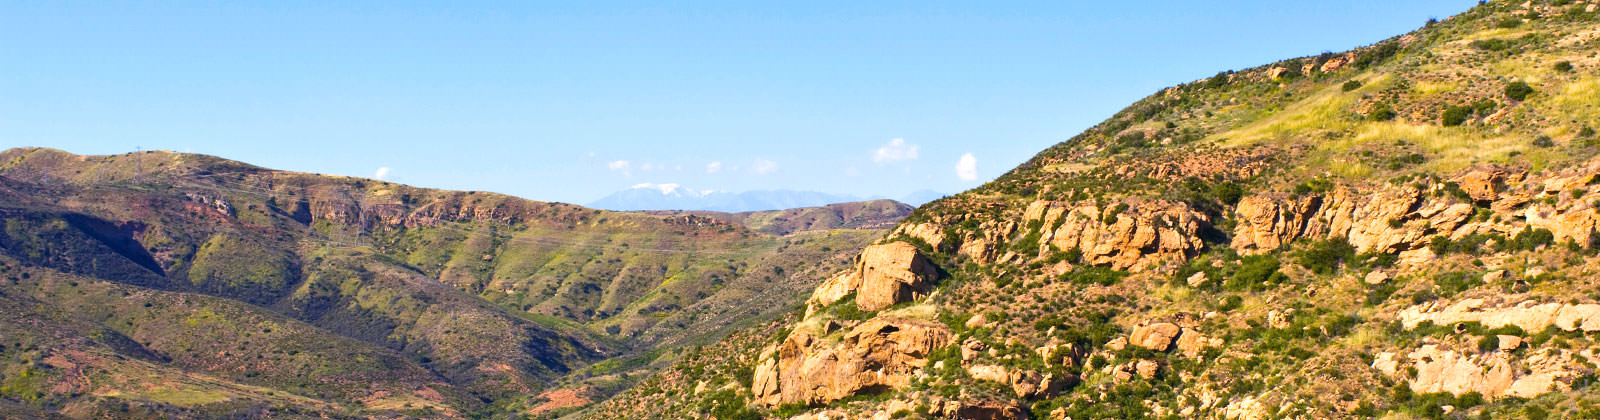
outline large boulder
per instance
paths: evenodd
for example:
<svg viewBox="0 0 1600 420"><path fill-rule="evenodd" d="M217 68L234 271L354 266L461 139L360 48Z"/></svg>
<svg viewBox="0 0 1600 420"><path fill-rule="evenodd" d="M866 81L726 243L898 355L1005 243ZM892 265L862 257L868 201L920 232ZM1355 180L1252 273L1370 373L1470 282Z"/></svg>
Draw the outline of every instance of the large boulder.
<svg viewBox="0 0 1600 420"><path fill-rule="evenodd" d="M1179 326L1171 323L1160 322L1135 327L1129 337L1129 342L1134 345L1157 351L1165 351L1172 345L1174 340L1182 330Z"/></svg>
<svg viewBox="0 0 1600 420"><path fill-rule="evenodd" d="M938 276L938 269L911 244L897 241L868 247L863 252L858 267L861 278L861 284L856 300L859 309L866 311L881 310L895 304L912 300L918 295L927 293Z"/></svg>
<svg viewBox="0 0 1600 420"><path fill-rule="evenodd" d="M828 333L818 326L801 325L779 345L764 352L756 366L751 390L758 402L773 406L789 403L819 404L885 388L903 387L928 363L927 357L930 353L951 343L954 337L947 327L939 323L922 320L898 318L874 318L851 329L838 338L826 338Z"/></svg>
<svg viewBox="0 0 1600 420"><path fill-rule="evenodd" d="M905 242L896 241L867 247L863 251L852 269L834 276L819 285L808 302L808 315L854 292L858 308L864 311L874 311L881 310L898 303L910 301L929 292L938 276L938 269L912 245Z"/></svg>

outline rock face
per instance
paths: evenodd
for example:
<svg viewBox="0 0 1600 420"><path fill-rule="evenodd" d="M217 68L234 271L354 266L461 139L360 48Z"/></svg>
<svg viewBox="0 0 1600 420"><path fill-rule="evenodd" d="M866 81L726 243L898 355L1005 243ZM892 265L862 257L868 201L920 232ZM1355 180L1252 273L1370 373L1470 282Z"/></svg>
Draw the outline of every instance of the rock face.
<svg viewBox="0 0 1600 420"><path fill-rule="evenodd" d="M951 344L952 334L944 325L922 320L893 318L874 318L844 332L835 342L820 328L797 328L780 344L763 352L755 370L752 391L757 401L772 406L788 403L819 404L863 393L907 385L913 375L927 365L927 356L933 351Z"/></svg>
<svg viewBox="0 0 1600 420"><path fill-rule="evenodd" d="M1464 224L1473 213L1472 204L1439 202L1423 207L1425 191L1409 185L1404 187L1393 187L1371 194L1359 194L1348 188L1340 187L1324 195L1310 195L1293 198L1276 199L1266 196L1250 196L1241 200L1236 209L1239 221L1231 246L1242 253L1255 254L1278 249L1298 238L1346 238L1359 251L1401 252L1421 248L1429 235L1429 229L1452 230Z"/></svg>
<svg viewBox="0 0 1600 420"><path fill-rule="evenodd" d="M1537 303L1533 301L1524 301L1515 305L1496 308L1485 308L1485 299L1465 299L1447 307L1439 308L1437 302L1430 302L1408 308L1400 312L1399 318L1407 328L1412 328L1424 321L1430 321L1441 326L1461 322L1478 322L1489 329L1508 325L1514 325L1530 332L1542 331L1550 325L1568 331L1581 330L1587 332L1600 331L1600 304L1585 304Z"/></svg>
<svg viewBox="0 0 1600 420"><path fill-rule="evenodd" d="M1552 390L1561 390L1567 387L1561 379L1577 376L1571 366L1571 361L1563 355L1542 352L1519 362L1520 369L1513 366L1512 356L1504 352L1470 356L1454 351L1440 349L1435 345L1425 345L1405 356L1413 362L1416 369L1416 378L1411 381L1411 388L1418 393L1445 392L1456 394L1475 392L1490 398L1507 396L1531 398Z"/></svg>
<svg viewBox="0 0 1600 420"><path fill-rule="evenodd" d="M1588 185L1600 170L1600 162L1592 162L1587 165L1530 179L1526 173L1497 168L1477 168L1457 177L1453 183L1419 183L1400 186L1387 186L1372 192L1359 193L1348 187L1338 187L1328 192L1296 196L1260 195L1244 197L1235 208L1238 222L1230 245L1242 254L1258 254L1278 249L1299 238L1320 239L1344 238L1360 252L1376 251L1401 254L1402 262L1420 262L1428 259L1427 242L1438 235L1456 238L1475 233L1511 234L1525 228L1550 229L1558 243L1569 240L1585 245L1600 226L1600 215L1593 202L1576 198L1567 193ZM1475 205L1489 207L1494 213L1514 216L1503 220L1490 221L1474 220Z"/></svg>
<svg viewBox="0 0 1600 420"><path fill-rule="evenodd" d="M1142 271L1157 263L1185 260L1203 250L1205 246L1201 232L1210 227L1210 220L1206 215L1191 208L1187 203L1158 201L1132 205L1124 205L1103 209L1098 206L1038 201L1029 205L1024 215L1024 222L1039 222L1041 244L1052 245L1060 250L1079 249L1085 264L1108 266L1118 270Z"/></svg>
<svg viewBox="0 0 1600 420"><path fill-rule="evenodd" d="M808 303L808 314L819 308L837 301L852 292L856 293L856 304L862 311L878 311L898 303L910 301L920 295L926 294L938 276L938 269L911 244L897 241L868 247L863 251L856 264L851 270L836 275L817 287Z"/></svg>

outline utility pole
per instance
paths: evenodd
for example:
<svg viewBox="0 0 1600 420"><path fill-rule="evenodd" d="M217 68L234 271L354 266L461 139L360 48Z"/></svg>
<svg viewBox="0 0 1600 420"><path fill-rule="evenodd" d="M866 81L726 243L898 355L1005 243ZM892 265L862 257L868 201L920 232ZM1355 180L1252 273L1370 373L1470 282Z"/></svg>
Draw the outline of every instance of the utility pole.
<svg viewBox="0 0 1600 420"><path fill-rule="evenodd" d="M135 154L136 160L136 170L135 183L139 182L142 178L142 147L136 145L136 150Z"/></svg>

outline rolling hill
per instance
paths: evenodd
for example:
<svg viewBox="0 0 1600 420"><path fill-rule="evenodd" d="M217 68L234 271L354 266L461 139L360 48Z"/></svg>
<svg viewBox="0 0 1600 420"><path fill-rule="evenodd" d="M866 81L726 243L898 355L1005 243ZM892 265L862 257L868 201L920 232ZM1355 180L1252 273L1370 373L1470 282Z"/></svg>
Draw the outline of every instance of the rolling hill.
<svg viewBox="0 0 1600 420"><path fill-rule="evenodd" d="M604 397L693 344L712 342L732 329L782 314L826 273L836 270L888 225L787 228L783 236L762 233L737 222L743 218L608 212L564 204L535 202L492 193L430 190L366 179L276 171L208 156L160 152L85 157L51 149L12 149L0 153L0 293L5 341L0 350L0 396L10 404L77 417L390 416L461 416L524 412L542 391L575 384Z"/></svg>

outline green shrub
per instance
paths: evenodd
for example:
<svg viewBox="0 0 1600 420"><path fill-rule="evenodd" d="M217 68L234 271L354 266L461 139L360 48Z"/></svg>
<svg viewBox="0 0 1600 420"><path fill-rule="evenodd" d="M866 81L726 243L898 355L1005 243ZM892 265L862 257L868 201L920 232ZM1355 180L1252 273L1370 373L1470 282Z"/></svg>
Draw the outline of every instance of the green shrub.
<svg viewBox="0 0 1600 420"><path fill-rule="evenodd" d="M1525 229L1509 240L1503 241L1496 247L1503 251L1514 251L1518 250L1529 251L1535 250L1542 246L1549 245L1554 243L1554 236L1551 231L1544 229L1537 229L1529 227Z"/></svg>
<svg viewBox="0 0 1600 420"><path fill-rule="evenodd" d="M1349 92L1358 89L1363 85L1360 81L1354 80L1350 80L1341 85L1341 90L1345 92Z"/></svg>
<svg viewBox="0 0 1600 420"><path fill-rule="evenodd" d="M1353 260L1355 256L1355 249L1344 237L1322 241L1314 242L1298 255L1296 263L1318 274L1331 274L1338 270L1345 261Z"/></svg>
<svg viewBox="0 0 1600 420"><path fill-rule="evenodd" d="M1229 181L1217 185L1212 191L1218 201L1230 206L1238 203L1244 194L1244 188L1236 183Z"/></svg>
<svg viewBox="0 0 1600 420"><path fill-rule="evenodd" d="M1205 82L1205 86L1212 88L1218 88L1227 84L1230 76L1227 72L1220 72Z"/></svg>
<svg viewBox="0 0 1600 420"><path fill-rule="evenodd" d="M1463 291L1482 285L1481 277L1477 273L1455 271L1436 274L1434 277L1434 282L1439 295L1447 298Z"/></svg>
<svg viewBox="0 0 1600 420"><path fill-rule="evenodd" d="M1333 185L1332 181L1324 178L1316 178L1296 185L1293 191L1295 195L1303 195L1315 193L1323 193L1332 189Z"/></svg>
<svg viewBox="0 0 1600 420"><path fill-rule="evenodd" d="M1490 39L1476 40L1469 43L1472 48L1484 51L1502 51L1510 49L1516 46L1517 43L1511 40L1494 38Z"/></svg>
<svg viewBox="0 0 1600 420"><path fill-rule="evenodd" d="M1489 335L1480 338L1477 343L1478 350L1481 352L1489 352L1498 349L1499 343L1497 335Z"/></svg>
<svg viewBox="0 0 1600 420"><path fill-rule="evenodd" d="M1448 106L1441 115L1440 121L1443 126L1459 126L1466 122L1472 112L1471 107L1457 106Z"/></svg>
<svg viewBox="0 0 1600 420"><path fill-rule="evenodd" d="M1287 276L1278 271L1281 267L1281 262L1273 255L1259 255L1245 258L1241 267L1225 282L1224 287L1232 291L1261 290L1270 285L1281 284L1287 280Z"/></svg>
<svg viewBox="0 0 1600 420"><path fill-rule="evenodd" d="M1395 280L1369 286L1368 292L1365 303L1370 306L1381 304L1389 299L1400 288Z"/></svg>
<svg viewBox="0 0 1600 420"><path fill-rule="evenodd" d="M1062 274L1062 279L1076 284L1108 286L1115 284L1123 278L1127 276L1127 272L1112 269L1107 267L1089 266L1084 266L1067 273Z"/></svg>
<svg viewBox="0 0 1600 420"><path fill-rule="evenodd" d="M1217 311L1225 313L1241 307L1243 302L1243 298L1237 295L1227 295L1222 301L1222 303L1218 306Z"/></svg>
<svg viewBox="0 0 1600 420"><path fill-rule="evenodd" d="M1400 53L1401 47L1397 41L1389 40L1361 50L1356 53L1352 65L1361 69L1365 69L1378 64Z"/></svg>
<svg viewBox="0 0 1600 420"><path fill-rule="evenodd" d="M1554 69L1559 72L1573 72L1574 68L1570 61L1563 60L1554 64Z"/></svg>
<svg viewBox="0 0 1600 420"><path fill-rule="evenodd" d="M1366 115L1367 119L1377 121L1386 121L1391 120L1397 116L1397 114L1389 104L1380 102L1376 104L1370 109Z"/></svg>
<svg viewBox="0 0 1600 420"><path fill-rule="evenodd" d="M1518 101L1523 101L1535 91L1530 85L1522 81L1516 81L1507 85L1505 89L1505 95L1509 98Z"/></svg>

